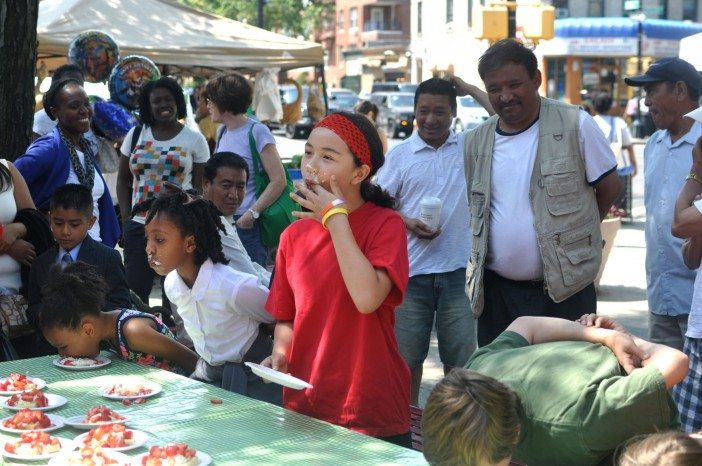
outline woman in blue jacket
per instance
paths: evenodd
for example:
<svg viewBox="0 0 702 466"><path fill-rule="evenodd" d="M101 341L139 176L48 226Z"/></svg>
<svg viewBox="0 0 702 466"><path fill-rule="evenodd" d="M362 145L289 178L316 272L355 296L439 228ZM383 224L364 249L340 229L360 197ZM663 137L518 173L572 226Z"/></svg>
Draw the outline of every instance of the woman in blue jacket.
<svg viewBox="0 0 702 466"><path fill-rule="evenodd" d="M56 128L50 133L34 141L24 154L15 161L15 165L26 181L33 200L39 210L48 210L50 198L56 188L69 183L81 184L91 189L94 202L94 214L98 219L89 232L92 238L110 247L114 247L120 236L120 229L110 194L95 160L95 155L84 135L90 128L92 109L87 95L80 82L74 79L67 78L53 82L50 88L44 96L44 109L52 120L59 120Z"/></svg>

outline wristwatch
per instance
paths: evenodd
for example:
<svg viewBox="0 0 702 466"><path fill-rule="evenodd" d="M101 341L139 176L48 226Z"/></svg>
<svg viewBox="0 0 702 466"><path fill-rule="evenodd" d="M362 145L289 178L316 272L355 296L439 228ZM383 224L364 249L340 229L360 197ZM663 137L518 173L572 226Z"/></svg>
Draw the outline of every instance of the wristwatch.
<svg viewBox="0 0 702 466"><path fill-rule="evenodd" d="M257 211L251 208L250 207L247 211L251 213L254 220L255 220L259 219L260 213Z"/></svg>

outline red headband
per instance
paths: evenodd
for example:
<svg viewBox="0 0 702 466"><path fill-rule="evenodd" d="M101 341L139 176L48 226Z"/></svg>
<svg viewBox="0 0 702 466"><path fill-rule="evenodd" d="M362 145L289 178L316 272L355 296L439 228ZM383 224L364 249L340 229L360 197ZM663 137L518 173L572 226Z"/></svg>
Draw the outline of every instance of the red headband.
<svg viewBox="0 0 702 466"><path fill-rule="evenodd" d="M368 142L361 130L349 119L338 113L334 113L325 117L316 124L314 128L326 128L332 131L344 141L354 156L360 160L362 164L368 165L372 170L371 154Z"/></svg>

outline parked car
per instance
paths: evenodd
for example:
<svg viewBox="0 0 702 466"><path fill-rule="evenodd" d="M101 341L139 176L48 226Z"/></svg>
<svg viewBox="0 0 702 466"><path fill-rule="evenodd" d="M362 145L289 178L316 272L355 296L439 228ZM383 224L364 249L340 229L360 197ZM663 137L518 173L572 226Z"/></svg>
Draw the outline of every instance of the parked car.
<svg viewBox="0 0 702 466"><path fill-rule="evenodd" d="M377 82L372 85L371 93L380 92L406 92L415 93L418 86L418 84L402 82Z"/></svg>
<svg viewBox="0 0 702 466"><path fill-rule="evenodd" d="M371 94L370 101L377 105L379 110L377 120L378 126L384 128L389 137L398 138L402 133L406 138L412 133L414 120L414 93L408 92L377 92Z"/></svg>
<svg viewBox="0 0 702 466"><path fill-rule="evenodd" d="M350 89L336 88L334 89L329 89L327 94L328 96L328 109L330 113L332 112L344 110L345 111L352 111L360 99L357 94Z"/></svg>
<svg viewBox="0 0 702 466"><path fill-rule="evenodd" d="M295 124L285 124L285 133L286 137L294 139L307 137L311 131L315 123L309 115L307 109L307 102L309 94L309 86L303 84L302 88L303 92L303 98L301 104L301 117ZM284 84L279 87L283 104L294 102L297 98L297 90L294 85Z"/></svg>
<svg viewBox="0 0 702 466"><path fill-rule="evenodd" d="M474 127L486 120L489 116L488 112L474 99L471 96L457 97L457 114L452 123L452 128L457 132Z"/></svg>

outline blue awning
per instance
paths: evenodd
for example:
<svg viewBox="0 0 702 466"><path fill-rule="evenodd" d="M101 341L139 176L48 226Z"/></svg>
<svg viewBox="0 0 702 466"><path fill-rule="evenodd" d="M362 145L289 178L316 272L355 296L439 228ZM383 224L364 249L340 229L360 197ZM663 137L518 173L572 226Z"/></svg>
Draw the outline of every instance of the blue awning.
<svg viewBox="0 0 702 466"><path fill-rule="evenodd" d="M624 38L637 36L638 28L638 22L628 18L599 18L585 17L583 18L572 18L556 19L555 24L555 37L560 38L614 37ZM702 24L689 22L655 19L645 19L643 23L643 31L647 38L658 39L678 40L697 33L702 32Z"/></svg>

